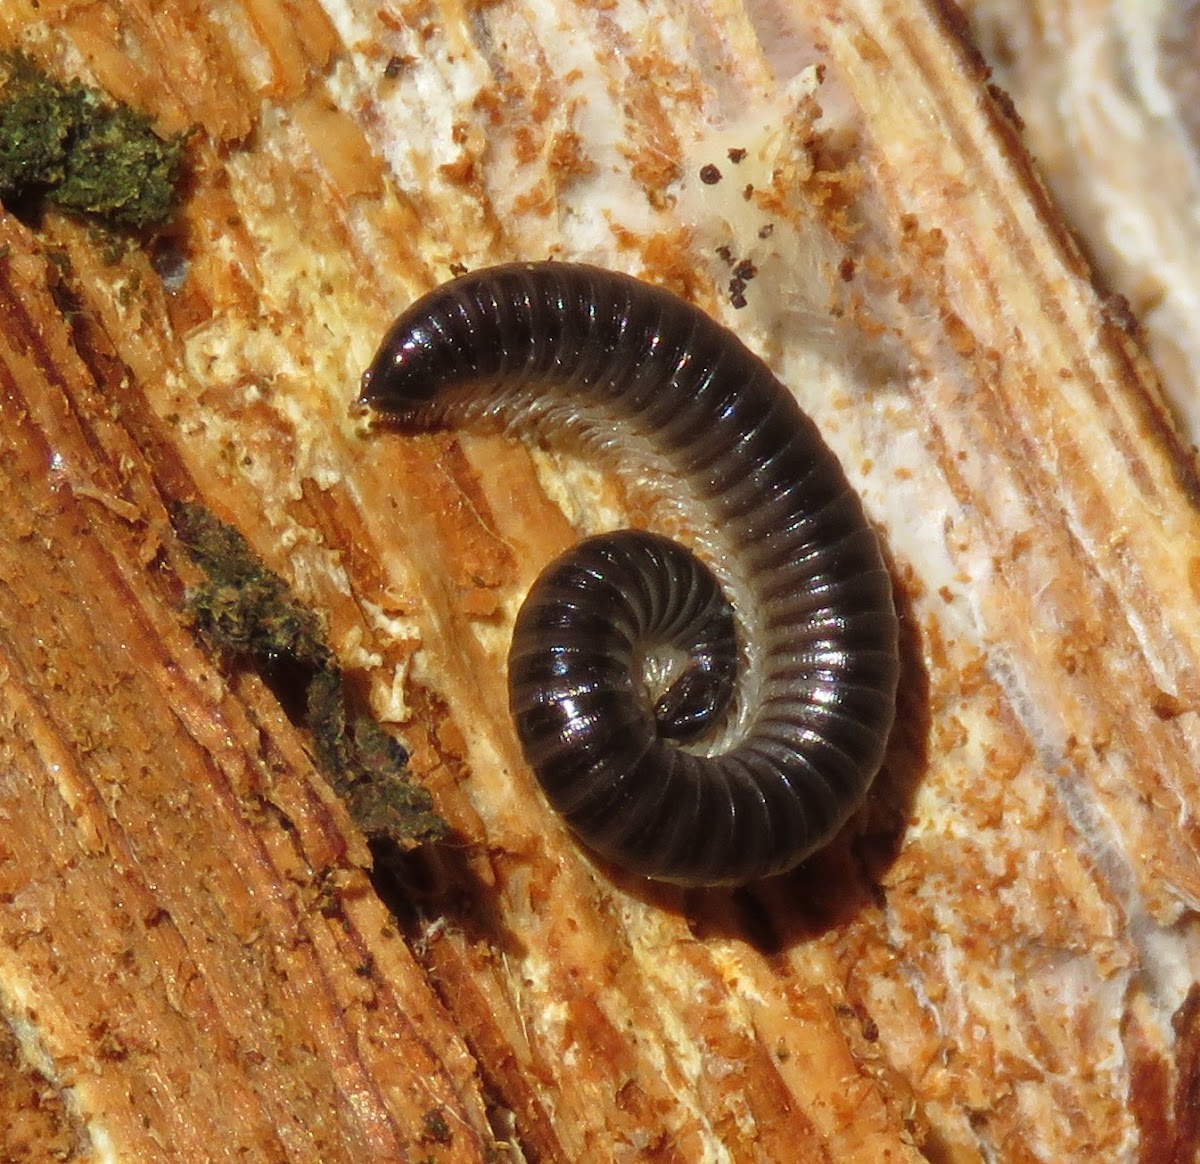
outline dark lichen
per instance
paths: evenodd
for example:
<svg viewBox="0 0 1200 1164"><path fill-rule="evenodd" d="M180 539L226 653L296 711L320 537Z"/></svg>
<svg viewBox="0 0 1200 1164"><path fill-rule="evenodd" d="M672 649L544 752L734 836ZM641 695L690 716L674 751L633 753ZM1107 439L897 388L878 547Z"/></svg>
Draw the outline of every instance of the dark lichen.
<svg viewBox="0 0 1200 1164"><path fill-rule="evenodd" d="M429 792L409 777L406 767L408 756L402 746L371 716L349 712L340 670L332 667L315 675L307 690L307 721L313 732L318 763L335 789L344 797L354 820L368 837L417 844L444 839L450 833L446 822L435 813Z"/></svg>
<svg viewBox="0 0 1200 1164"><path fill-rule="evenodd" d="M436 813L429 792L408 775L406 750L368 713L355 709L336 656L325 640L321 619L294 599L286 583L259 559L241 533L197 504L179 503L172 512L173 523L183 545L205 574L205 581L187 590L186 605L202 635L225 657L253 665L274 690L289 713L312 732L316 761L333 788L343 797L355 822L371 840L387 840L405 848L442 839L450 833L446 822Z"/></svg>
<svg viewBox="0 0 1200 1164"><path fill-rule="evenodd" d="M47 202L108 226L141 229L164 224L172 213L186 139L184 133L164 139L155 134L147 114L112 102L102 93L75 81L65 81L50 77L22 52L0 53L0 200L10 207L35 208Z"/></svg>
<svg viewBox="0 0 1200 1164"><path fill-rule="evenodd" d="M294 601L284 580L264 565L237 528L222 522L202 506L181 502L173 514L177 532L192 557L203 570L207 580L189 591L188 603L202 631L216 646L235 656L248 656L265 668L283 662L324 672L335 665L333 654L324 641L321 622L313 612Z"/></svg>
<svg viewBox="0 0 1200 1164"><path fill-rule="evenodd" d="M452 1139L452 1132L443 1110L439 1106L425 1111L423 1119L425 1139L441 1144L449 1144Z"/></svg>

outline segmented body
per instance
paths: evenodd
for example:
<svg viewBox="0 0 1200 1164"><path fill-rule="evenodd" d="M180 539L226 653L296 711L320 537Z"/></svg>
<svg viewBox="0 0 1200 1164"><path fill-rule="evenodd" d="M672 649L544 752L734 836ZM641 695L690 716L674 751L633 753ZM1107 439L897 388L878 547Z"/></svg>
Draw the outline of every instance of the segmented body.
<svg viewBox="0 0 1200 1164"><path fill-rule="evenodd" d="M550 800L586 844L616 863L647 876L690 885L739 884L791 868L828 841L861 802L881 763L893 718L898 671L897 618L880 544L839 464L813 424L760 359L697 308L663 290L623 275L577 264L535 263L490 268L452 281L421 299L395 322L363 380L362 402L410 427L466 424L484 417L574 431L605 451L633 450L632 463L669 476L708 533L700 540L731 584L734 615L710 571L693 554L657 535L627 531L586 540L539 577L518 617L509 658L510 704L524 752ZM661 649L683 651L691 661L656 706L645 690L643 660ZM707 755L687 738L724 721L720 752Z"/></svg>

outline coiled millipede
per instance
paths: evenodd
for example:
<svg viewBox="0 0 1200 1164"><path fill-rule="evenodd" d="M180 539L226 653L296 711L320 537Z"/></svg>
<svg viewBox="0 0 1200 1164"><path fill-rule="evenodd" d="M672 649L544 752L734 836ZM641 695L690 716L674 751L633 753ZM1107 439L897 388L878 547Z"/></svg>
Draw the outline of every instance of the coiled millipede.
<svg viewBox="0 0 1200 1164"><path fill-rule="evenodd" d="M406 427L441 427L491 420L568 431L644 473L667 476L720 579L690 551L656 534L628 530L589 538L549 565L534 584L517 618L509 658L510 705L523 751L549 799L587 846L632 872L685 885L740 884L789 869L829 841L863 799L881 763L893 719L899 668L897 616L879 542L835 456L785 387L733 334L683 299L631 277L583 265L534 263L499 266L455 279L422 298L397 319L363 378L360 402Z"/></svg>

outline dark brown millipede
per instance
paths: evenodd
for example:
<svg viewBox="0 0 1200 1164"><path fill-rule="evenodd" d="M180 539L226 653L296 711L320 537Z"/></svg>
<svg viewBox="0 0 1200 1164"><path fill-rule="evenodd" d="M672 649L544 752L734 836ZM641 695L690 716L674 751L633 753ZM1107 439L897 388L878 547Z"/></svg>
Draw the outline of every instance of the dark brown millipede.
<svg viewBox="0 0 1200 1164"><path fill-rule="evenodd" d="M877 538L837 459L788 391L732 333L674 294L621 274L580 264L509 264L466 275L435 289L398 317L363 379L361 402L407 427L441 427L488 419L580 435L586 445L617 456L619 467L658 476L694 521L696 540L713 569L680 545L656 534L626 530L587 539L550 565L536 581L518 616L509 657L510 705L524 753L551 802L588 846L628 870L683 885L739 884L790 869L829 840L861 802L882 761L893 718L898 677L898 629L890 580Z"/></svg>

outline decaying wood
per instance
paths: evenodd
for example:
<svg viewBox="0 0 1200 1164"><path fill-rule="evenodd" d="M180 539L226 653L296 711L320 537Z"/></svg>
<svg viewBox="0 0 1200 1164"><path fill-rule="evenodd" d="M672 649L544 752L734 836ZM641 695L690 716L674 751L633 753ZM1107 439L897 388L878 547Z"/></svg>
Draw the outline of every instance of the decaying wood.
<svg viewBox="0 0 1200 1164"><path fill-rule="evenodd" d="M0 12L7 41L152 113L163 132L197 126L178 227L119 256L76 221L0 219L0 749L0 1006L5 1018L0 1154L12 1159L720 1161L1190 1160L1197 1144L1200 865L1197 854L1200 541L1195 477L1126 308L1102 296L1022 149L1019 130L946 6L914 0L687 6L371 5L262 0L156 6L44 0ZM582 532L658 517L650 501L569 454L498 437L369 433L351 411L357 378L393 312L458 266L544 256L588 259L644 274L698 300L763 352L822 426L887 539L906 630L900 717L884 773L846 834L793 875L731 894L648 886L588 859L535 793L507 719L502 667L514 609L543 563ZM200 502L236 527L324 620L343 667L401 738L455 837L371 883L371 852L311 760L312 742L255 673L212 657L183 608L197 575L168 516L178 501ZM753 262L742 310L731 304L729 259Z"/></svg>
<svg viewBox="0 0 1200 1164"><path fill-rule="evenodd" d="M1200 334L1195 327L1197 280L1195 257L1200 246L1200 224L1194 210L1200 195L1200 70L1200 14L1194 4L1093 5L1075 0L1041 0L1036 6L1004 0L964 4L979 44L995 67L995 79L1020 97L1025 139L1067 220L1082 237L1102 282L1128 299L1145 333L1145 341L1177 417L1191 444L1197 444L1200 422L1196 385L1200 378Z"/></svg>

